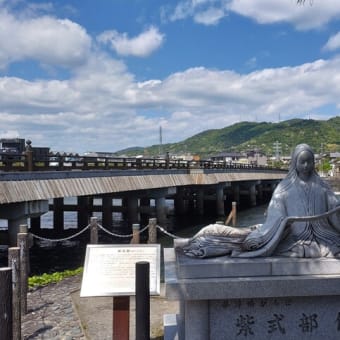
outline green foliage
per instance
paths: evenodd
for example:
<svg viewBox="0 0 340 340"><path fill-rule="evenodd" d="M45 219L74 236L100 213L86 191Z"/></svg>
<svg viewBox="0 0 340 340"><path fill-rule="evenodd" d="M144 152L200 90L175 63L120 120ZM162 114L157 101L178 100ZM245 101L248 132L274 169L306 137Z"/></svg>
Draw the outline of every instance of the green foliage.
<svg viewBox="0 0 340 340"><path fill-rule="evenodd" d="M335 151L339 149L340 145L340 115L326 121L322 120L302 119L295 119L284 121L278 123L260 122L242 122L220 129L208 130L193 136L183 141L176 143L162 145L163 155L166 151L172 154L182 154L189 153L199 155L203 158L221 152L244 151L251 149L257 148L263 151L268 155L274 155L273 143L277 141L281 143L282 154L289 155L297 144L304 143L310 144L316 153L321 152L321 144L323 144L323 151ZM144 148L131 148L120 151L116 154L123 154L133 156L140 154L150 157L154 156L158 156L160 148L158 144Z"/></svg>
<svg viewBox="0 0 340 340"><path fill-rule="evenodd" d="M74 270L66 270L62 272L57 272L50 274L45 273L41 275L29 277L28 282L29 289L30 288L34 288L47 285L51 283L56 283L68 277L77 275L82 273L83 272L83 268L81 267Z"/></svg>

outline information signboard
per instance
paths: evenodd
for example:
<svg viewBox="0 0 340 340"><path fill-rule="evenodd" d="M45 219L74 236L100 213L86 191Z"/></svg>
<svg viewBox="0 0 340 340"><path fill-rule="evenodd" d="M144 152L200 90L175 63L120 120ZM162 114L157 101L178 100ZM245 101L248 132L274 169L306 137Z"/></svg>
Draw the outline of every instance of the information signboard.
<svg viewBox="0 0 340 340"><path fill-rule="evenodd" d="M137 262L144 261L149 262L150 266L150 295L160 295L160 244L130 244L128 245L88 245L86 251L84 270L83 275L80 294L81 297L99 296L128 296L135 295L135 267Z"/></svg>

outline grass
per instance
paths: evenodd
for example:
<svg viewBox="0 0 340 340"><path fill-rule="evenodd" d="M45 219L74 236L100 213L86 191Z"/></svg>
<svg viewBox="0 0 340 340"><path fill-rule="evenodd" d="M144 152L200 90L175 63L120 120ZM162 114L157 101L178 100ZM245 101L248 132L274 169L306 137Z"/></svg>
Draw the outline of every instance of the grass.
<svg viewBox="0 0 340 340"><path fill-rule="evenodd" d="M29 288L37 288L43 286L45 286L51 283L55 283L59 282L68 277L74 276L82 273L83 271L83 267L80 267L74 270L66 270L61 272L57 272L50 274L45 273L41 275L38 275L30 277L29 276L28 283Z"/></svg>

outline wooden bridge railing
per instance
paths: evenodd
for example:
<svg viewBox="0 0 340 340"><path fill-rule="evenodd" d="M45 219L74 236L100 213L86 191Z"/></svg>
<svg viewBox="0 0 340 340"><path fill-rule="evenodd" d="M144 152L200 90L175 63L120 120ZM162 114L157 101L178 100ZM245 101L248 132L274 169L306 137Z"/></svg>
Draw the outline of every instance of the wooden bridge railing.
<svg viewBox="0 0 340 340"><path fill-rule="evenodd" d="M35 159L31 153L20 155L0 155L0 171L10 172L15 171L54 171L77 170L105 170L150 169L240 169L263 170L283 170L266 166L261 166L254 164L233 163L222 161L201 160L197 161L191 160L190 161L177 159L163 158L144 158L132 157L128 158L114 157L98 157L80 156L52 155L39 159Z"/></svg>

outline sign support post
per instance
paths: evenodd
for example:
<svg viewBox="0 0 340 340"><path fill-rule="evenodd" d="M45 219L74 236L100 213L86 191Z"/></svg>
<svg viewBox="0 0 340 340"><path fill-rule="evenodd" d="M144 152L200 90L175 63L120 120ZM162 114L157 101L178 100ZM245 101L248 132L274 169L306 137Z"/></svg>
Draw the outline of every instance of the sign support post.
<svg viewBox="0 0 340 340"><path fill-rule="evenodd" d="M114 296L113 299L113 340L129 340L129 322L130 302L130 296Z"/></svg>

